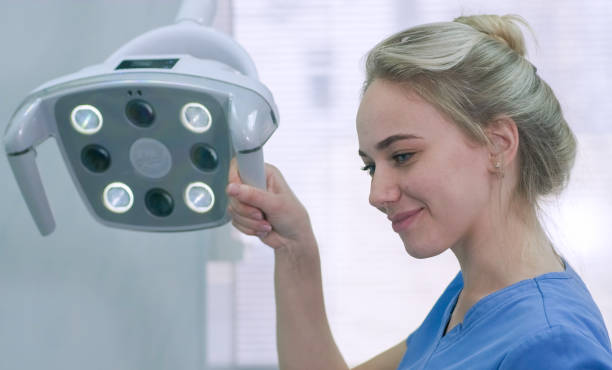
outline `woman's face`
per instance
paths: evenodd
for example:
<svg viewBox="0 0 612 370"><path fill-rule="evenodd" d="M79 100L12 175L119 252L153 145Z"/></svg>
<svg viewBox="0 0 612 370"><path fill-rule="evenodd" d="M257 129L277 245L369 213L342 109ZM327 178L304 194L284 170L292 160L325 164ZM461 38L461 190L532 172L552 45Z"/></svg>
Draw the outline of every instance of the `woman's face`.
<svg viewBox="0 0 612 370"><path fill-rule="evenodd" d="M357 117L357 129L359 140L359 154L372 178L369 200L371 204L386 214L392 223L392 227L400 236L408 253L418 259L438 255L447 249L468 241L486 220L486 210L491 196L491 181L489 153L486 146L474 143L453 123L415 93L401 84L382 80L374 80L365 93L360 105Z"/></svg>

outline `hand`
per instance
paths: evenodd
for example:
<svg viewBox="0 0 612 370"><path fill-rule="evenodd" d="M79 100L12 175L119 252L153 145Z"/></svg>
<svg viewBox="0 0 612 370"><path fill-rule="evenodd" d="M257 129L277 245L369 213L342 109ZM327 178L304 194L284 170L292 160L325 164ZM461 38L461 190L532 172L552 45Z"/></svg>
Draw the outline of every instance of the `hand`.
<svg viewBox="0 0 612 370"><path fill-rule="evenodd" d="M290 189L279 170L271 165L265 164L267 191L243 184L239 177L235 158L230 164L229 177L229 183L227 189L229 200L228 210L232 217L232 224L239 230L248 235L257 235L266 244L275 249L309 242L314 239L308 213L304 207Z"/></svg>

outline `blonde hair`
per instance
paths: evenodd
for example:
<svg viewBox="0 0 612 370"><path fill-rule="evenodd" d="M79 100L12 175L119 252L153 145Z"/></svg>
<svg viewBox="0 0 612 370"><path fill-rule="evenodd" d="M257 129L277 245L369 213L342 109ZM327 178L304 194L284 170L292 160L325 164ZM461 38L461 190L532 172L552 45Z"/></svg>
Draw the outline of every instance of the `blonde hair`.
<svg viewBox="0 0 612 370"><path fill-rule="evenodd" d="M417 26L391 36L374 47L367 55L365 90L375 78L404 83L427 101L449 117L470 137L483 145L489 142L484 130L494 118L504 115L511 117L517 125L519 136L519 178L516 193L535 206L539 197L560 192L568 182L576 151L575 137L564 118L558 101L548 84L537 75L536 69L526 58L525 42L518 22L530 28L520 16L475 15L456 18L453 22L436 23Z"/></svg>

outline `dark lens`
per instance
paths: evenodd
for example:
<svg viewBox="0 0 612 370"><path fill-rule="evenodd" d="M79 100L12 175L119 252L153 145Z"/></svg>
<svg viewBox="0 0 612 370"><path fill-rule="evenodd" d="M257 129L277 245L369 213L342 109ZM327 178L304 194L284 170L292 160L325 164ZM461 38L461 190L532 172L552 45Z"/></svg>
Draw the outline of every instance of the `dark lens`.
<svg viewBox="0 0 612 370"><path fill-rule="evenodd" d="M109 168L111 161L110 155L108 151L103 147L99 145L94 144L84 147L81 153L81 160L84 166L91 171L96 173L100 173L105 171Z"/></svg>
<svg viewBox="0 0 612 370"><path fill-rule="evenodd" d="M169 193L162 189L153 189L148 191L145 197L145 201L147 209L154 215L161 217L165 217L171 214L173 210L174 204L173 199Z"/></svg>
<svg viewBox="0 0 612 370"><path fill-rule="evenodd" d="M155 118L155 114L153 109L151 105L145 101L141 100L132 100L127 104L126 109L126 114L129 120L134 124L141 127L149 127L153 122Z"/></svg>
<svg viewBox="0 0 612 370"><path fill-rule="evenodd" d="M212 171L217 167L218 163L218 157L214 149L204 144L197 144L192 147L191 153L191 157L192 161L197 168L203 171Z"/></svg>

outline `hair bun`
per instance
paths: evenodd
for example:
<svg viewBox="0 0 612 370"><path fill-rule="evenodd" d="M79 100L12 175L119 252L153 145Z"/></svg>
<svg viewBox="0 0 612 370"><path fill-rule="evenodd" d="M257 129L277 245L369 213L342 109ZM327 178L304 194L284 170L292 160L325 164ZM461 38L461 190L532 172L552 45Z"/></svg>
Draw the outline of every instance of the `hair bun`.
<svg viewBox="0 0 612 370"><path fill-rule="evenodd" d="M471 16L462 16L454 19L455 22L462 23L470 26L481 32L482 32L505 44L523 57L527 54L523 34L518 24L521 24L530 29L528 23L521 17L517 15L506 15L502 16L494 15L475 15Z"/></svg>

